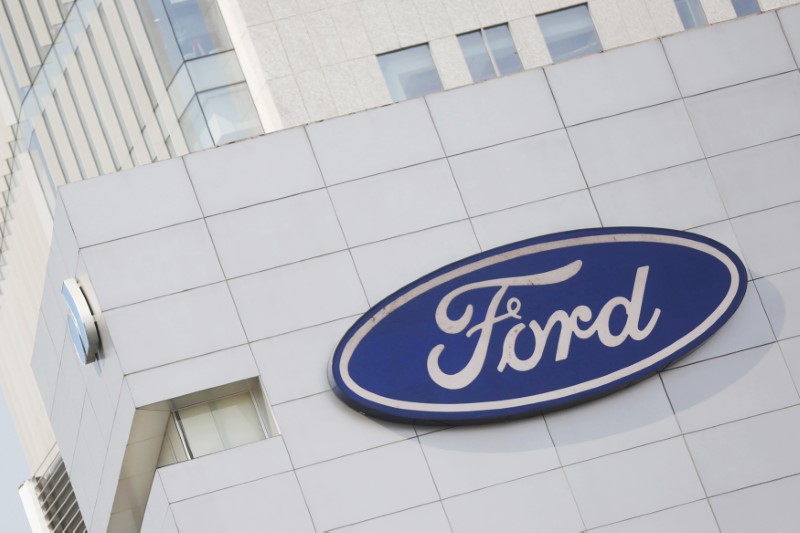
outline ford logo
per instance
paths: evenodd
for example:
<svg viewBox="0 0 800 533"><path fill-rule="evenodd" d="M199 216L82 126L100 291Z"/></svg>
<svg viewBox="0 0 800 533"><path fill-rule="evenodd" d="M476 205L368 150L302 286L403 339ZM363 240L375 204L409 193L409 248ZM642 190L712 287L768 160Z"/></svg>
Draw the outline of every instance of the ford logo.
<svg viewBox="0 0 800 533"><path fill-rule="evenodd" d="M469 257L420 278L375 305L348 330L336 349L329 368L330 381L336 394L353 408L377 417L408 422L461 424L527 416L581 402L614 391L649 376L690 352L720 328L739 306L746 289L746 272L740 259L728 248L706 237L672 230L647 228L602 228L561 233L522 241Z"/></svg>

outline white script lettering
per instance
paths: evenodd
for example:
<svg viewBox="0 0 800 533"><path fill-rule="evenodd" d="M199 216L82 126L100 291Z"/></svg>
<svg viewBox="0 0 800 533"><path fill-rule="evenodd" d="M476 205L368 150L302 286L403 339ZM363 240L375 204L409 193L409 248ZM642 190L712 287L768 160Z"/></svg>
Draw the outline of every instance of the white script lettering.
<svg viewBox="0 0 800 533"><path fill-rule="evenodd" d="M644 328L639 328L642 307L649 266L642 266L637 269L630 299L622 296L611 298L601 309L591 324L593 314L591 308L580 304L570 314L563 310L556 310L542 326L534 319L527 324L520 322L511 327L504 339L502 353L497 369L501 373L508 367L518 371L528 371L536 367L542 358L548 337L555 326L560 325L555 360L562 361L567 359L572 338L587 339L596 334L601 343L608 347L617 347L630 338L638 341L646 338L652 331L660 315L660 309L656 308ZM547 272L525 276L495 279L467 284L448 293L438 304L435 314L437 326L446 334L458 334L465 330L472 320L474 312L473 304L467 304L461 316L452 320L447 313L454 298L470 291L486 288L497 288L487 308L483 320L466 331L467 338L479 333L475 349L465 367L451 375L443 371L439 362L445 348L444 344L437 345L430 351L427 361L428 372L433 381L444 388L454 390L464 388L475 380L483 368L494 326L502 321L512 318L522 321L520 314L522 303L517 297L510 297L505 303L505 312L497 314L509 287L539 286L556 284L566 281L578 274L582 266L582 261L577 260L569 264ZM516 354L516 344L519 334L528 327L532 331L535 343L533 351L529 356L521 358ZM610 319L616 308L622 308L628 316L625 325L616 336L610 330Z"/></svg>

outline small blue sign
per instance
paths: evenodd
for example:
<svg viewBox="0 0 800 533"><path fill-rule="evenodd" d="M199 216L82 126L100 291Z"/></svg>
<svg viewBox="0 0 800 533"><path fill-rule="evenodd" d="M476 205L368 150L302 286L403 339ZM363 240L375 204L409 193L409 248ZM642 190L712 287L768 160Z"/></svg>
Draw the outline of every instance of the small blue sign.
<svg viewBox="0 0 800 533"><path fill-rule="evenodd" d="M567 232L525 240L469 257L420 278L375 305L348 330L332 356L329 375L334 392L354 409L378 417L406 422L461 424L528 416L585 401L621 388L649 376L690 352L718 330L738 308L746 289L746 271L740 259L727 247L703 236L672 230L648 228L602 228Z"/></svg>

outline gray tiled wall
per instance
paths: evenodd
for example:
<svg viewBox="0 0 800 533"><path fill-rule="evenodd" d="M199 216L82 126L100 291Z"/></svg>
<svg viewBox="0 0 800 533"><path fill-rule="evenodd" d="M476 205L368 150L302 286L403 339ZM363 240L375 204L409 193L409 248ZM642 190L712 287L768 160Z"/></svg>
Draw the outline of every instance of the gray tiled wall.
<svg viewBox="0 0 800 533"><path fill-rule="evenodd" d="M793 530L800 521L800 395L800 74L796 65L800 6L748 18L203 152L62 188L33 364L82 510L93 531L106 530L135 407L259 374L283 435L157 471L145 517L145 531L398 531L757 531ZM714 338L672 368L612 396L571 409L511 423L452 429L406 426L369 419L347 408L331 394L325 376L327 360L339 338L356 317L389 293L430 270L476 252L535 235L597 225L652 225L694 231L719 240L743 255L752 279L740 311ZM58 295L60 280L75 275L92 283L106 355L99 363L81 368L70 352Z"/></svg>

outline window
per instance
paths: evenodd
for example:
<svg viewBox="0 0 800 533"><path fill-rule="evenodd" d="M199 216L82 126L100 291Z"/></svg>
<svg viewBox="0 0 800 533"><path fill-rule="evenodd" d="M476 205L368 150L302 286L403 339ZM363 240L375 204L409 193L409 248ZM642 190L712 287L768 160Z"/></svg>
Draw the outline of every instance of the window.
<svg viewBox="0 0 800 533"><path fill-rule="evenodd" d="M477 82L503 75L511 74L522 70L522 65L507 24L497 26L459 35L458 39L473 81Z"/></svg>
<svg viewBox="0 0 800 533"><path fill-rule="evenodd" d="M701 26L707 25L707 20L699 0L675 0L675 4L685 29L689 29Z"/></svg>
<svg viewBox="0 0 800 533"><path fill-rule="evenodd" d="M761 11L760 7L757 0L732 0L733 6L738 17L745 16L751 14L760 13Z"/></svg>
<svg viewBox="0 0 800 533"><path fill-rule="evenodd" d="M426 44L388 53L378 56L378 60L392 98L396 102L418 97L433 92L442 91L442 84L430 53L429 46Z"/></svg>
<svg viewBox="0 0 800 533"><path fill-rule="evenodd" d="M602 46L590 16L589 10L586 4L577 6L541 15L537 18L549 50L553 62L558 62L602 51Z"/></svg>
<svg viewBox="0 0 800 533"><path fill-rule="evenodd" d="M277 434L277 429L269 414L264 401L254 383L241 382L212 390L194 394L171 401L173 408L170 413L163 442L157 463L159 467L200 457L265 439L271 435Z"/></svg>

